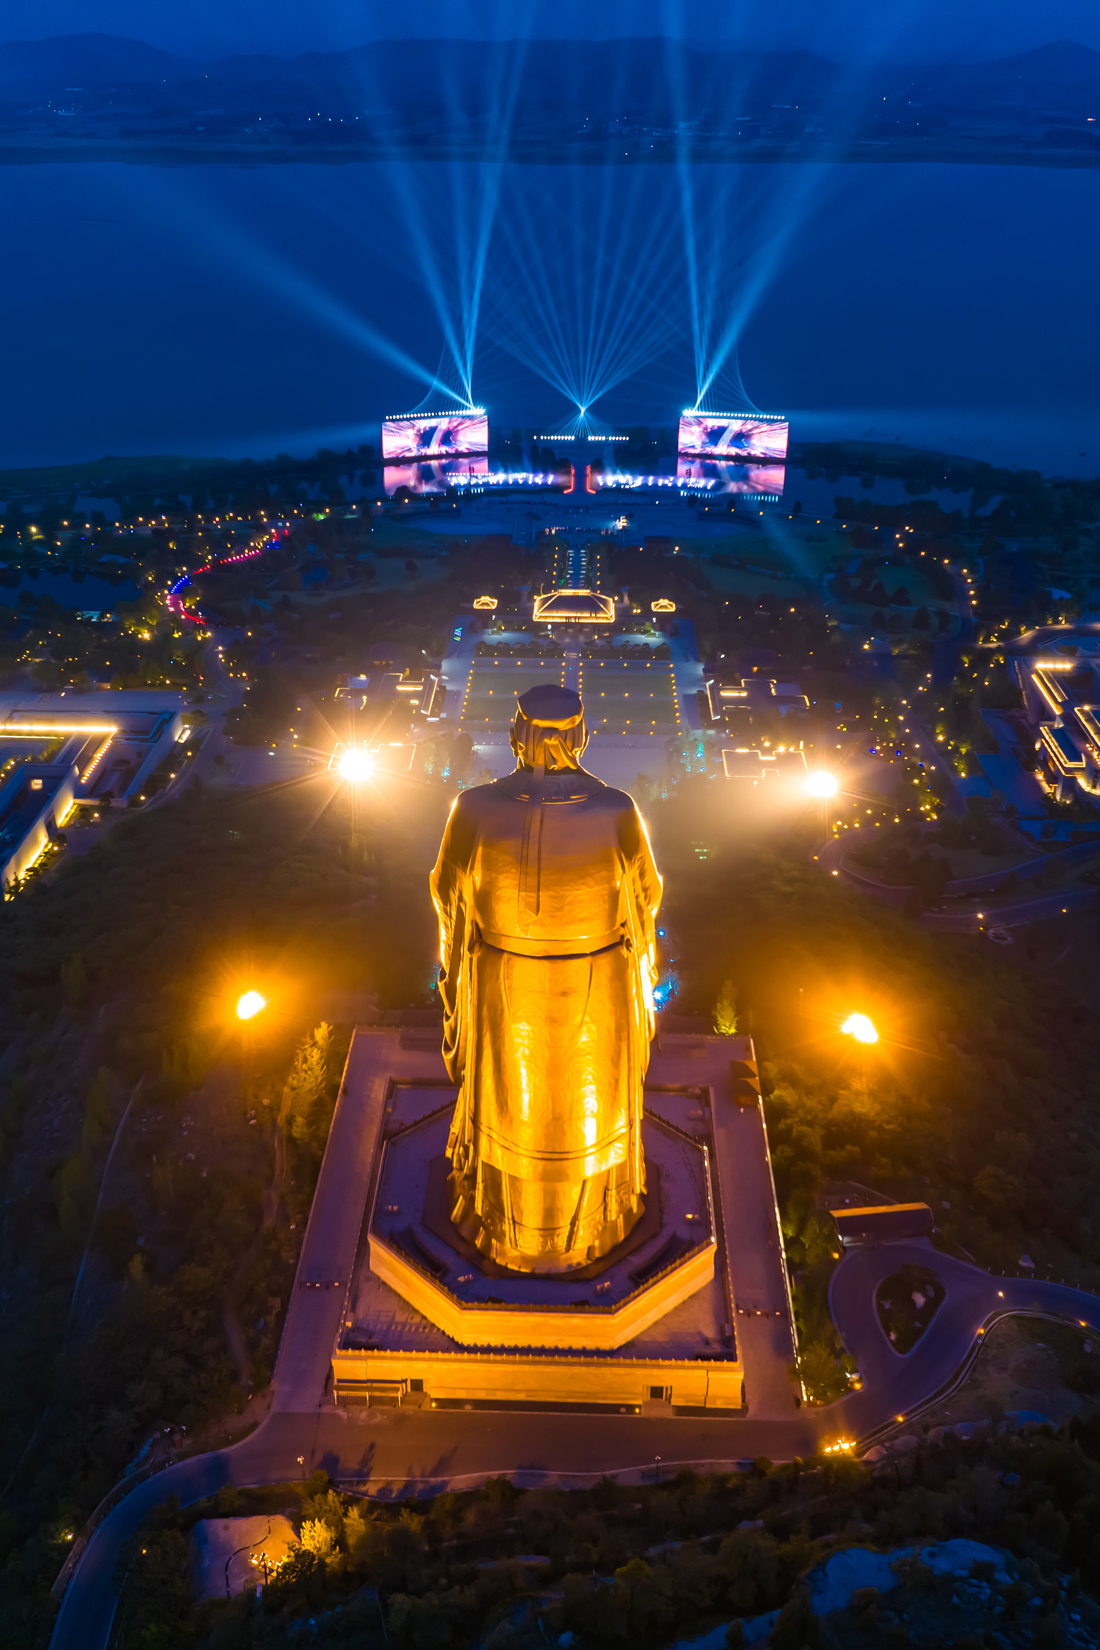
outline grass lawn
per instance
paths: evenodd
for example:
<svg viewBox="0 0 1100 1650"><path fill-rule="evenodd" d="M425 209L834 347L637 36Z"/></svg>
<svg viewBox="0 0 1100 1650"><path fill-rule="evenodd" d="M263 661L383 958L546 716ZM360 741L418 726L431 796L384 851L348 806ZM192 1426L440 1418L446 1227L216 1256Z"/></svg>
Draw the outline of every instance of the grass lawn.
<svg viewBox="0 0 1100 1650"><path fill-rule="evenodd" d="M448 552L454 548L454 532L437 532L431 515L425 513L403 521L379 516L372 523L371 546L376 552L414 554L419 549L436 552ZM474 533L469 536L476 539L484 534Z"/></svg>
<svg viewBox="0 0 1100 1650"><path fill-rule="evenodd" d="M417 578L410 578L406 573L404 560L393 556L362 558L359 567L373 566L376 577L368 583L322 583L305 590L293 587L297 569L290 570L293 576L286 591L293 605L305 609L325 606L342 597L346 599L373 595L382 591L399 590L410 596L416 596L426 583L438 581L451 572L451 564L446 560L428 555L415 556L410 550L410 556L417 561ZM265 592L269 606L277 600L282 591Z"/></svg>
<svg viewBox="0 0 1100 1650"><path fill-rule="evenodd" d="M872 583L881 581L890 595L900 586L904 586L910 593L909 607L943 608L953 614L957 614L957 601L955 597L945 598L936 595L932 582L923 570L907 566L880 565L873 570ZM849 608L856 612L873 611L877 606L887 610L887 604L880 601L857 603L833 596L833 601L838 607ZM858 581L856 575L850 575L853 588Z"/></svg>
<svg viewBox="0 0 1100 1650"><path fill-rule="evenodd" d="M976 847L939 849L950 862L954 880L986 875L1037 859L1043 854L1043 848L1028 840L1021 840L1018 844L1013 843L1010 853L989 856Z"/></svg>
<svg viewBox="0 0 1100 1650"><path fill-rule="evenodd" d="M616 734L673 733L680 727L672 666L666 661L585 660L581 667L581 692L585 703L586 719L590 729Z"/></svg>
<svg viewBox="0 0 1100 1650"><path fill-rule="evenodd" d="M418 555L411 549L408 555L417 562L417 578L409 578L402 559L392 556L375 556L372 560L376 576L367 589L375 591L399 588L411 595L415 595L419 586L425 582L444 578L451 570L451 563L445 559L431 555Z"/></svg>
<svg viewBox="0 0 1100 1650"><path fill-rule="evenodd" d="M726 567L711 561L702 562L702 570L709 581L719 591L758 597L764 594L776 594L793 599L805 598L815 593L816 586L810 579L778 572L774 575L745 568Z"/></svg>
<svg viewBox="0 0 1100 1650"><path fill-rule="evenodd" d="M946 859L951 867L951 881L991 875L1041 857L1043 850L1039 845L1022 841L1009 852L995 855L986 854L976 847L964 848L949 848L934 839L922 843L914 854L926 849L935 857ZM867 842L854 842L846 858L851 858L855 870L865 875L882 876L882 865L875 851L881 845L874 839L876 834L872 831Z"/></svg>
<svg viewBox="0 0 1100 1650"><path fill-rule="evenodd" d="M563 668L561 661L550 660L540 663L505 658L501 659L479 659L474 662L462 711L462 722L467 726L503 725L514 718L516 697L532 687L550 682L561 684Z"/></svg>

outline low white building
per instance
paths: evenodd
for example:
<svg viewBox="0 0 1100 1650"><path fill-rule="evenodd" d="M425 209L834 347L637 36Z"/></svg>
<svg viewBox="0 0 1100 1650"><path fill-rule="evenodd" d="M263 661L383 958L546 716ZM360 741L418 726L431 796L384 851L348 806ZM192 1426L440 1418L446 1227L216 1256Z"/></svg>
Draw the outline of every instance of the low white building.
<svg viewBox="0 0 1100 1650"><path fill-rule="evenodd" d="M1015 659L1013 665L1029 718L1036 734L1037 774L1044 787L1064 802L1082 793L1095 802L1100 796L1100 656L1079 649L1076 657L1042 655Z"/></svg>
<svg viewBox="0 0 1100 1650"><path fill-rule="evenodd" d="M127 800L136 795L175 744L188 737L183 718L186 701L181 693L123 689L84 693L0 693L0 889L18 884L65 822L75 803L84 800Z"/></svg>

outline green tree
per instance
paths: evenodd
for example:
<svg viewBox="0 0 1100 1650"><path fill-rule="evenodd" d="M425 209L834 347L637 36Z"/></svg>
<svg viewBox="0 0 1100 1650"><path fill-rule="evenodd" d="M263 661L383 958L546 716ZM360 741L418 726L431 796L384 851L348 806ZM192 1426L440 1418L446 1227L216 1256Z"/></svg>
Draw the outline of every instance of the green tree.
<svg viewBox="0 0 1100 1650"><path fill-rule="evenodd" d="M673 1596L672 1578L664 1566L651 1567L643 1558L635 1557L615 1572L616 1580L626 1588L629 1598L630 1628L639 1640L670 1632L676 1623L676 1601Z"/></svg>
<svg viewBox="0 0 1100 1650"><path fill-rule="evenodd" d="M808 1589L804 1586L797 1589L783 1607L769 1642L776 1650L828 1650L836 1641L830 1630L824 1627L812 1610ZM869 1632L874 1628L873 1605L858 1617L860 1626Z"/></svg>
<svg viewBox="0 0 1100 1650"><path fill-rule="evenodd" d="M999 1223L1020 1212L1026 1202L1025 1188L1018 1177L997 1164L987 1164L974 1176L973 1187L984 1208L995 1222Z"/></svg>
<svg viewBox="0 0 1100 1650"><path fill-rule="evenodd" d="M338 1491L327 1489L318 1495L307 1498L303 1503L303 1520L320 1522L331 1532L334 1542L338 1541L344 1529L345 1515L343 1500Z"/></svg>
<svg viewBox="0 0 1100 1650"><path fill-rule="evenodd" d="M441 1650L453 1641L450 1624L438 1598L433 1593L419 1598L396 1592L390 1600L387 1616L388 1632L396 1643L413 1645L413 1650Z"/></svg>
<svg viewBox="0 0 1100 1650"><path fill-rule="evenodd" d="M322 1106L328 1079L327 1060L331 1037L331 1026L323 1022L299 1045L287 1086L287 1100L292 1137L301 1144L314 1137L323 1128Z"/></svg>
<svg viewBox="0 0 1100 1650"><path fill-rule="evenodd" d="M821 1338L803 1343L798 1360L799 1375L810 1400L819 1403L827 1402L850 1389L845 1372L840 1366L834 1352L825 1339Z"/></svg>
<svg viewBox="0 0 1100 1650"><path fill-rule="evenodd" d="M770 1608L777 1601L779 1570L778 1545L774 1537L764 1531L747 1530L733 1532L721 1544L718 1555L719 1564L728 1581L730 1599L736 1609L746 1612Z"/></svg>
<svg viewBox="0 0 1100 1650"><path fill-rule="evenodd" d="M123 1646L128 1650L180 1650L193 1642L189 1619L195 1601L190 1574L191 1552L189 1539L178 1526L179 1498L171 1497L164 1507L151 1514L125 1551L119 1574L124 1577L124 1595L121 1613L124 1624Z"/></svg>
<svg viewBox="0 0 1100 1650"><path fill-rule="evenodd" d="M371 1520L370 1510L354 1504L344 1517L342 1527L342 1538L345 1549L349 1555L357 1550Z"/></svg>
<svg viewBox="0 0 1100 1650"><path fill-rule="evenodd" d="M323 1559L329 1557L333 1552L336 1544L333 1532L329 1524L318 1519L308 1519L303 1522L301 1532L301 1541L303 1548Z"/></svg>
<svg viewBox="0 0 1100 1650"><path fill-rule="evenodd" d="M714 1030L716 1035L733 1037L738 1030L737 995L732 981L727 979L723 983L714 1014Z"/></svg>

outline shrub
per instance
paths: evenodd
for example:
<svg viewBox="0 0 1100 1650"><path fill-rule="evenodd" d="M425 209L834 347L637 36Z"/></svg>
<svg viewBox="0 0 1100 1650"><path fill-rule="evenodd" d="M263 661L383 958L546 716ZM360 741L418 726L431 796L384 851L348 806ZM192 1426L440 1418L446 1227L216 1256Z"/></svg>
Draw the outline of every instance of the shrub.
<svg viewBox="0 0 1100 1650"><path fill-rule="evenodd" d="M439 1600L433 1593L419 1598L396 1592L390 1601L386 1619L388 1631L395 1643L411 1645L414 1650L444 1650L452 1641L451 1623Z"/></svg>
<svg viewBox="0 0 1100 1650"><path fill-rule="evenodd" d="M320 1520L307 1520L302 1524L301 1537L301 1545L308 1551L323 1559L328 1558L333 1553L336 1543L336 1539L330 1526Z"/></svg>
<svg viewBox="0 0 1100 1650"><path fill-rule="evenodd" d="M732 981L728 979L723 982L721 993L715 1008L714 1019L714 1030L716 1035L733 1037L738 1031L737 995Z"/></svg>

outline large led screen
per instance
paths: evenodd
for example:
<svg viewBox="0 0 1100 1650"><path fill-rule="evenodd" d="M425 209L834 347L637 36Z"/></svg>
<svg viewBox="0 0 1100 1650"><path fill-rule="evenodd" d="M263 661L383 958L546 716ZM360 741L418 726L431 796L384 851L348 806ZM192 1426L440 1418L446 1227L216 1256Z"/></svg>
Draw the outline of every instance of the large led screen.
<svg viewBox="0 0 1100 1650"><path fill-rule="evenodd" d="M488 448L488 423L486 414L438 415L389 420L382 424L382 454L384 462L409 458L485 453Z"/></svg>
<svg viewBox="0 0 1100 1650"><path fill-rule="evenodd" d="M387 496L392 496L403 487L411 494L443 494L454 488L482 484L488 474L488 459L485 455L466 458L447 458L417 463L386 465L383 470L384 488Z"/></svg>
<svg viewBox="0 0 1100 1650"><path fill-rule="evenodd" d="M782 497L785 480L785 466L781 464L757 465L718 462L712 459L680 457L677 466L677 481L681 486L714 493L743 494L773 498Z"/></svg>
<svg viewBox="0 0 1100 1650"><path fill-rule="evenodd" d="M709 455L739 460L757 458L784 461L787 453L789 426L787 420L740 417L733 418L701 413L692 413L681 416L678 434L678 453Z"/></svg>

